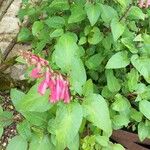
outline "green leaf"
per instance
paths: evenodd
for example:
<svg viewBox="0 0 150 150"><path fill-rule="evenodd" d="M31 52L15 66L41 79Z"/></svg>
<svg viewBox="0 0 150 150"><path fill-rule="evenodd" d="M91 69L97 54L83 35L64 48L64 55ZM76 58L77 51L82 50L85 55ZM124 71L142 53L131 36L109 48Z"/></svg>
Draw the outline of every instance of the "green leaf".
<svg viewBox="0 0 150 150"><path fill-rule="evenodd" d="M37 43L35 50L36 55L37 54L41 52L43 50L47 43L47 40L44 39L42 40L41 41Z"/></svg>
<svg viewBox="0 0 150 150"><path fill-rule="evenodd" d="M23 29L22 27L18 35L17 40L19 42L26 42L30 40L31 40L32 36L31 31L27 28L23 27Z"/></svg>
<svg viewBox="0 0 150 150"><path fill-rule="evenodd" d="M126 38L122 38L121 41L131 52L132 53L137 53L138 51L135 46L133 42L133 39L128 37Z"/></svg>
<svg viewBox="0 0 150 150"><path fill-rule="evenodd" d="M111 121L110 119L108 107L106 102L102 96L97 94L90 94L92 95L88 95L83 102L83 106L86 119L93 123L93 125L94 125L103 130L104 130L105 133L111 134L112 129L111 128Z"/></svg>
<svg viewBox="0 0 150 150"><path fill-rule="evenodd" d="M139 57L138 55L134 55L131 57L131 61L133 65L145 79L149 84L150 82L150 67L149 66L150 62L150 58L146 57Z"/></svg>
<svg viewBox="0 0 150 150"><path fill-rule="evenodd" d="M65 25L65 21L63 17L58 16L54 16L52 17L51 17L46 20L45 21L45 22L48 26L50 28L57 28L55 29L60 28L61 28Z"/></svg>
<svg viewBox="0 0 150 150"><path fill-rule="evenodd" d="M22 100L25 95L25 93L23 93L23 92L16 89L11 89L10 94L11 100L13 103L13 104L18 112L18 109L19 111L18 106L19 102Z"/></svg>
<svg viewBox="0 0 150 150"><path fill-rule="evenodd" d="M141 122L142 121L142 117L143 117L142 113L133 108L131 108L131 110L130 114L131 118L137 122Z"/></svg>
<svg viewBox="0 0 150 150"><path fill-rule="evenodd" d="M149 130L150 132L150 127L145 125L143 122L140 122L138 125L138 135L140 140L143 141L144 141L144 139L148 137L150 134Z"/></svg>
<svg viewBox="0 0 150 150"><path fill-rule="evenodd" d="M129 101L124 97L120 94L116 94L115 96L115 100L112 105L112 109L116 111L120 111L118 112L124 111L130 108L131 106Z"/></svg>
<svg viewBox="0 0 150 150"><path fill-rule="evenodd" d="M48 9L55 9L60 11L63 10L68 10L69 9L69 5L68 0L53 0L50 5L49 7L51 7Z"/></svg>
<svg viewBox="0 0 150 150"><path fill-rule="evenodd" d="M42 112L46 111L52 107L51 103L49 101L49 93L48 89L45 95L43 95L43 96L38 93L38 84L37 84L35 85L34 85L22 99L22 100L19 101L18 108L21 112L26 111L31 111Z"/></svg>
<svg viewBox="0 0 150 150"><path fill-rule="evenodd" d="M111 21L111 26L110 24L111 28L111 29L114 41L116 42L123 33L125 29L125 25L124 25L121 23L115 18Z"/></svg>
<svg viewBox="0 0 150 150"><path fill-rule="evenodd" d="M31 140L30 139L32 135L29 122L26 120L24 120L24 121L18 124L17 125L17 130L20 136L25 139L27 140Z"/></svg>
<svg viewBox="0 0 150 150"><path fill-rule="evenodd" d="M86 13L82 6L80 5L73 5L71 8L71 15L68 20L68 23L74 23L79 22L85 19L86 17Z"/></svg>
<svg viewBox="0 0 150 150"><path fill-rule="evenodd" d="M101 145L101 146L106 147L108 146L109 138L105 136L96 135L96 142Z"/></svg>
<svg viewBox="0 0 150 150"><path fill-rule="evenodd" d="M108 88L111 92L115 92L116 93L120 90L121 86L118 79L114 76L113 71L114 70L106 70L105 72L107 80L107 84Z"/></svg>
<svg viewBox="0 0 150 150"><path fill-rule="evenodd" d="M147 118L150 120L150 108L149 110L150 106L150 102L146 100L143 100L139 102L139 109L142 114Z"/></svg>
<svg viewBox="0 0 150 150"><path fill-rule="evenodd" d="M128 18L129 17L131 19L136 19L134 20L139 19L144 20L146 16L139 7L135 6L132 6L129 12Z"/></svg>
<svg viewBox="0 0 150 150"><path fill-rule="evenodd" d="M57 144L56 144L58 149L65 149L73 141L77 134L79 130L80 126L82 122L82 117L83 117L81 104L72 102L73 103L67 104L69 105L63 104L61 104L57 109L56 116L55 120L49 122L49 127L48 127L50 132L56 136L56 140Z"/></svg>
<svg viewBox="0 0 150 150"><path fill-rule="evenodd" d="M114 8L107 5L101 5L103 4L100 5L101 9L101 16L102 20L106 23L110 23L113 18L118 18L118 16L117 12Z"/></svg>
<svg viewBox="0 0 150 150"><path fill-rule="evenodd" d="M5 126L9 126L13 121L13 113L8 111L2 111L4 112L0 112L0 126L5 127Z"/></svg>
<svg viewBox="0 0 150 150"><path fill-rule="evenodd" d="M44 135L46 136L39 138L41 137L35 136L33 137L29 145L29 150L43 150L41 149L46 150L55 150L54 146L53 145L50 140L50 137L48 135Z"/></svg>
<svg viewBox="0 0 150 150"><path fill-rule="evenodd" d="M115 128L115 129L119 129L123 127L123 126L127 127L130 121L128 116L124 115L117 115L113 116L113 117L112 121Z"/></svg>
<svg viewBox="0 0 150 150"><path fill-rule="evenodd" d="M38 36L40 32L44 29L44 23L40 21L35 21L32 27L32 33L34 36Z"/></svg>
<svg viewBox="0 0 150 150"><path fill-rule="evenodd" d="M107 69L113 69L124 68L128 65L129 65L130 62L128 56L128 52L126 51L120 51L122 52L118 52L111 57L107 63L106 68Z"/></svg>
<svg viewBox="0 0 150 150"><path fill-rule="evenodd" d="M20 136L16 136L12 138L10 142L9 142L7 147L6 150L13 150L11 149L16 150L27 150L28 145L26 140L25 140Z"/></svg>
<svg viewBox="0 0 150 150"><path fill-rule="evenodd" d="M73 141L70 143L68 145L69 150L79 150L79 134L77 134Z"/></svg>
<svg viewBox="0 0 150 150"><path fill-rule="evenodd" d="M127 83L129 91L132 92L136 90L138 86L139 75L137 70L135 68L131 69L131 70L127 75Z"/></svg>
<svg viewBox="0 0 150 150"><path fill-rule="evenodd" d="M31 125L42 127L47 125L48 119L48 115L50 115L46 112L38 112L40 113L36 112L22 112L22 114Z"/></svg>
<svg viewBox="0 0 150 150"><path fill-rule="evenodd" d="M71 85L76 92L81 95L82 93L82 86L85 84L86 80L86 73L83 63L80 58L74 58L76 57L72 58L73 63L71 64L70 79Z"/></svg>
<svg viewBox="0 0 150 150"><path fill-rule="evenodd" d="M120 144L113 144L112 146L112 150L125 150L125 148Z"/></svg>
<svg viewBox="0 0 150 150"><path fill-rule="evenodd" d="M126 0L115 0L119 3L121 3L119 4L123 7L126 7L128 3L128 1Z"/></svg>
<svg viewBox="0 0 150 150"><path fill-rule="evenodd" d="M53 31L50 35L51 39L52 38L58 37L63 35L64 31L61 27L60 29L57 29Z"/></svg>
<svg viewBox="0 0 150 150"><path fill-rule="evenodd" d="M98 27L94 27L90 32L90 34L88 36L88 42L91 44L95 45L99 43L103 38L103 35L100 31Z"/></svg>
<svg viewBox="0 0 150 150"><path fill-rule="evenodd" d="M71 67L74 63L73 59L77 53L78 47L76 43L77 39L76 40L76 35L72 33L65 33L67 34L63 34L59 39L56 45L55 45L54 58L55 61L58 67L60 67L64 72L68 72L69 71Z"/></svg>
<svg viewBox="0 0 150 150"><path fill-rule="evenodd" d="M100 65L104 59L105 58L101 53L97 53L99 54L96 54L90 57L85 63L89 70L90 69L95 70L99 69Z"/></svg>
<svg viewBox="0 0 150 150"><path fill-rule="evenodd" d="M89 79L89 81L88 79L83 87L83 92L84 96L87 96L93 93L93 83L91 79Z"/></svg>
<svg viewBox="0 0 150 150"><path fill-rule="evenodd" d="M87 3L86 2L85 8L87 15L88 18L90 22L91 26L93 26L97 21L99 17L101 12L100 9L101 9L99 4L95 3L97 4Z"/></svg>
<svg viewBox="0 0 150 150"><path fill-rule="evenodd" d="M87 41L86 37L82 36L84 37L81 37L78 44L81 45L85 44Z"/></svg>

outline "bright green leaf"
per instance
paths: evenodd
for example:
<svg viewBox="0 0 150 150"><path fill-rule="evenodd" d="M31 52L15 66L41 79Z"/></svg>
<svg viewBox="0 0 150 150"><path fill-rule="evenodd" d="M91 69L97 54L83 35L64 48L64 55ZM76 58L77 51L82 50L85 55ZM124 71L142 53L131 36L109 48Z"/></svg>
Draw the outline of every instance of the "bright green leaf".
<svg viewBox="0 0 150 150"><path fill-rule="evenodd" d="M134 39L130 38L126 37L128 38L122 38L121 41L131 52L132 53L137 53L138 51L135 46L133 42L133 40Z"/></svg>
<svg viewBox="0 0 150 150"><path fill-rule="evenodd" d="M139 102L139 109L142 114L147 118L150 120L150 108L149 110L150 106L150 102L146 100L143 100Z"/></svg>
<svg viewBox="0 0 150 150"><path fill-rule="evenodd" d="M60 11L63 10L68 10L69 8L69 4L68 0L53 0L50 5L49 7L51 7L48 9L55 9Z"/></svg>
<svg viewBox="0 0 150 150"><path fill-rule="evenodd" d="M42 112L46 111L52 107L51 103L49 101L49 91L47 91L45 95L40 95L37 90L38 90L38 84L37 84L35 85L34 85L24 97L20 101L18 105L18 108L21 112L26 111L31 111Z"/></svg>
<svg viewBox="0 0 150 150"><path fill-rule="evenodd" d="M13 150L11 149L16 150L27 150L28 145L26 140L25 140L20 136L16 136L12 138L7 147L6 150Z"/></svg>
<svg viewBox="0 0 150 150"><path fill-rule="evenodd" d="M40 21L35 21L32 27L32 33L34 36L38 36L40 32L44 29L44 23Z"/></svg>
<svg viewBox="0 0 150 150"><path fill-rule="evenodd" d="M82 6L80 5L73 5L71 9L71 15L68 20L68 23L74 23L79 22L85 19L86 15L86 13Z"/></svg>
<svg viewBox="0 0 150 150"><path fill-rule="evenodd" d="M74 58L76 57L72 58L72 61L70 75L70 81L73 88L77 93L81 95L82 93L82 87L84 83L85 85L86 79L86 73L83 63L80 58Z"/></svg>
<svg viewBox="0 0 150 150"><path fill-rule="evenodd" d="M130 69L132 70L127 74L127 83L129 91L132 92L137 89L139 77L138 71L137 70L133 68L134 69Z"/></svg>
<svg viewBox="0 0 150 150"><path fill-rule="evenodd" d="M144 20L145 19L145 15L140 8L136 6L132 6L129 12L129 16L128 14L129 18L134 19L140 19Z"/></svg>
<svg viewBox="0 0 150 150"><path fill-rule="evenodd" d="M139 57L138 55L134 55L131 57L131 61L133 65L145 79L149 84L150 82L150 67L149 66L150 62L150 58L146 57Z"/></svg>
<svg viewBox="0 0 150 150"><path fill-rule="evenodd" d="M97 94L93 94L89 95L83 102L83 106L86 119L93 123L93 125L94 125L101 129L105 132L109 134L111 134L111 121L110 119L108 107L106 102L102 96Z"/></svg>
<svg viewBox="0 0 150 150"><path fill-rule="evenodd" d="M87 96L93 93L93 84L91 79L87 80L87 81L83 87L83 93L86 97Z"/></svg>
<svg viewBox="0 0 150 150"><path fill-rule="evenodd" d="M114 100L115 98L115 100L112 105L112 109L116 111L120 111L118 112L123 111L124 111L130 108L131 106L129 101L124 97L120 94L116 94Z"/></svg>
<svg viewBox="0 0 150 150"><path fill-rule="evenodd" d="M87 15L91 25L92 26L96 23L100 15L101 11L100 5L98 4L86 3L85 8Z"/></svg>
<svg viewBox="0 0 150 150"><path fill-rule="evenodd" d="M61 27L60 29L57 29L53 31L50 35L51 39L52 38L58 37L63 35L64 31Z"/></svg>
<svg viewBox="0 0 150 150"><path fill-rule="evenodd" d="M78 47L76 43L75 34L69 33L65 33L67 34L62 35L59 39L56 45L55 44L54 58L57 65L59 67L64 71L67 72L69 71L74 62L73 63L73 59L77 53Z"/></svg>
<svg viewBox="0 0 150 150"><path fill-rule="evenodd" d="M79 130L80 126L82 122L82 118L83 116L82 112L82 108L80 104L78 103L71 103L67 105L65 104L61 104L57 109L56 116L55 120L49 122L49 128L51 133L55 135L56 135L57 147L59 149L64 149L73 141L77 134Z"/></svg>
<svg viewBox="0 0 150 150"><path fill-rule="evenodd" d="M150 134L149 130L150 132L150 127L145 125L143 122L140 122L138 125L138 135L140 140L143 141L144 141L144 139L148 137Z"/></svg>
<svg viewBox="0 0 150 150"><path fill-rule="evenodd" d="M120 90L121 86L118 79L114 76L113 71L114 70L106 70L105 72L107 80L107 84L108 88L111 92L118 92Z"/></svg>
<svg viewBox="0 0 150 150"><path fill-rule="evenodd" d="M26 120L24 120L24 121L18 124L17 125L17 130L20 136L25 139L28 140L30 139L32 135L29 122Z"/></svg>
<svg viewBox="0 0 150 150"><path fill-rule="evenodd" d="M91 44L95 45L99 43L103 38L103 35L100 31L98 27L94 27L90 32L88 36L88 42Z"/></svg>
<svg viewBox="0 0 150 150"><path fill-rule="evenodd" d="M111 21L111 29L114 41L116 42L123 33L125 29L125 25L124 25L115 18Z"/></svg>
<svg viewBox="0 0 150 150"><path fill-rule="evenodd" d="M130 62L128 56L128 52L126 51L120 51L122 52L118 52L111 57L107 63L106 68L109 69L113 69L124 68L128 65L129 65Z"/></svg>
<svg viewBox="0 0 150 150"><path fill-rule="evenodd" d="M46 150L55 150L55 149L50 140L50 137L47 135L45 135L45 136L41 138L36 136L37 137L33 137L30 144L29 145L29 150L43 150L41 149Z"/></svg>
<svg viewBox="0 0 150 150"><path fill-rule="evenodd" d="M46 20L45 21L45 22L48 26L50 28L60 28L64 26L65 25L65 21L63 17L58 16L54 16L52 17L51 17Z"/></svg>
<svg viewBox="0 0 150 150"><path fill-rule="evenodd" d="M102 5L101 3L100 7L101 5L101 14L102 20L106 23L110 23L110 21L114 18L118 18L118 16L117 12L114 8L107 5Z"/></svg>
<svg viewBox="0 0 150 150"><path fill-rule="evenodd" d="M85 63L88 68L88 69L97 70L100 66L100 65L104 59L105 58L101 53L97 53L99 54L96 54L90 57Z"/></svg>

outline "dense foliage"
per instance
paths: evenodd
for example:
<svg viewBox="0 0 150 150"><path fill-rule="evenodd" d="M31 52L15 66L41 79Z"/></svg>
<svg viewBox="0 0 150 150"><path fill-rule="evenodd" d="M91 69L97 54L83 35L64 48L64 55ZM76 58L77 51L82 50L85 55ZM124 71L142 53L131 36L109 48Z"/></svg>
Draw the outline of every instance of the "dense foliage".
<svg viewBox="0 0 150 150"><path fill-rule="evenodd" d="M29 3L28 0L23 0L23 5L18 15L22 22L26 17L29 23L28 27L23 27L18 36L18 42L32 43L32 52L37 55L46 59L53 70L59 72L69 80L71 97L70 103L66 104L62 102L53 103L49 102L49 92L48 88L44 95L40 95L37 89L42 79L34 80L34 84L29 91L23 92L16 89L11 89L11 96L13 103L18 111L24 116L23 122L19 123L17 127L19 135L13 138L10 142L7 149L24 150L28 148L31 150L63 150L66 148L73 150L81 149L86 150L123 150L124 148L119 144L113 144L109 139L112 133L112 131L126 127L132 131L137 132L141 141L150 136L150 66L150 9L142 8L138 7L137 1L127 0L40 0L36 2ZM27 73L30 73L34 66L30 66ZM21 57L16 60L21 61Z"/></svg>

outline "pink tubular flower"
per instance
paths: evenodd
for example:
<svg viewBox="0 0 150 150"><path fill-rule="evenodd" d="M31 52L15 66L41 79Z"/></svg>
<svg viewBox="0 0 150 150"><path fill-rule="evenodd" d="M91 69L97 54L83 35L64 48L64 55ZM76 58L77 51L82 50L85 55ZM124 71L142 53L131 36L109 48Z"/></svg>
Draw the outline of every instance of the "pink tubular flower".
<svg viewBox="0 0 150 150"><path fill-rule="evenodd" d="M139 7L142 8L144 4L144 0L140 0L139 3Z"/></svg>
<svg viewBox="0 0 150 150"><path fill-rule="evenodd" d="M65 103L69 103L70 101L70 94L69 90L68 85L66 85L65 90L64 97L64 101Z"/></svg>
<svg viewBox="0 0 150 150"><path fill-rule="evenodd" d="M150 5L150 0L147 0L145 8L146 7L147 9Z"/></svg>
<svg viewBox="0 0 150 150"><path fill-rule="evenodd" d="M42 95L44 95L46 91L46 90L49 86L50 76L49 70L50 69L46 68L45 79L39 84L38 88L38 92Z"/></svg>
<svg viewBox="0 0 150 150"><path fill-rule="evenodd" d="M40 78L41 76L40 74L41 70L41 65L42 64L38 63L36 68L33 69L30 75L32 78Z"/></svg>
<svg viewBox="0 0 150 150"><path fill-rule="evenodd" d="M35 79L40 78L44 78L41 82L38 87L38 93L39 93L43 96L48 88L50 89L50 94L49 99L51 103L55 103L61 100L65 102L63 103L69 103L71 98L70 94L69 85L69 84L66 78L64 77L59 73L52 70L49 65L48 63L49 62L44 59L31 53L32 52L21 52L22 55L24 59L28 60L27 61L30 65L34 65L35 67L31 72L30 77L31 77ZM45 70L47 71L44 71Z"/></svg>
<svg viewBox="0 0 150 150"><path fill-rule="evenodd" d="M142 8L143 7L148 8L150 5L150 0L139 0L139 7Z"/></svg>

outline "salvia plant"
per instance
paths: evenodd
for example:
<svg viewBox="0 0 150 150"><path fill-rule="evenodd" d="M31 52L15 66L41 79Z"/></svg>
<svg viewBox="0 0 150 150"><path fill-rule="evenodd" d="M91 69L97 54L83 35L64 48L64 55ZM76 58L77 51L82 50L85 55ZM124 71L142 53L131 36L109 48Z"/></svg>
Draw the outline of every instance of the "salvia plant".
<svg viewBox="0 0 150 150"><path fill-rule="evenodd" d="M27 20L28 26L22 28L18 36L18 42L31 44L32 52L21 51L17 61L27 64L27 70L25 76L32 85L31 88L23 92L18 89L11 89L11 98L16 110L22 114L22 121L16 125L18 134L8 144L7 150L62 150L66 149L73 150L125 150L121 144L112 142L110 139L113 130L124 129L138 133L139 138L142 142L145 138L150 138L150 41L150 17L149 0L75 0L43 0L33 1L23 0L22 7L17 15L22 23Z"/></svg>

